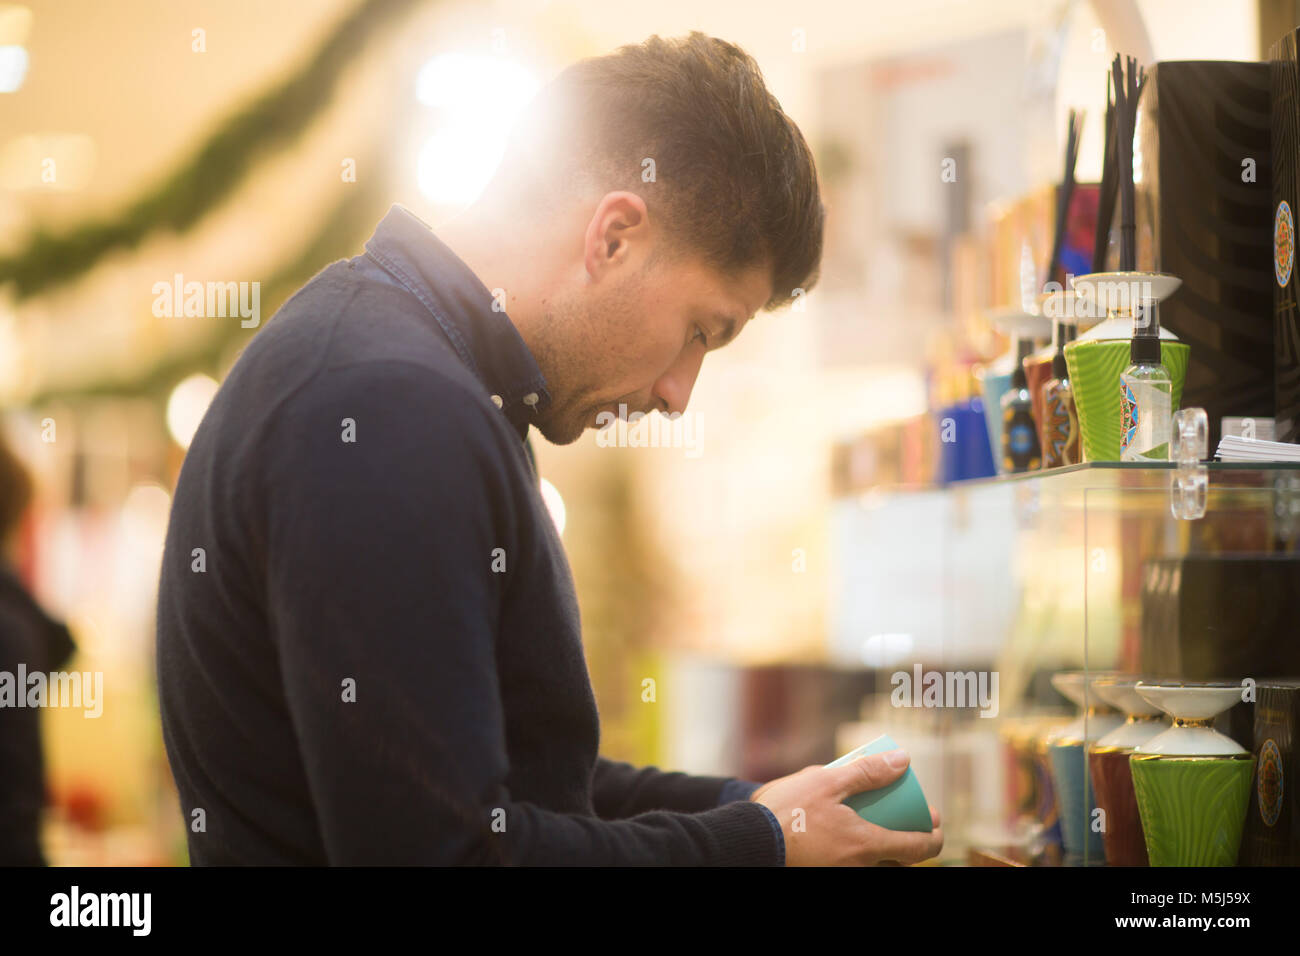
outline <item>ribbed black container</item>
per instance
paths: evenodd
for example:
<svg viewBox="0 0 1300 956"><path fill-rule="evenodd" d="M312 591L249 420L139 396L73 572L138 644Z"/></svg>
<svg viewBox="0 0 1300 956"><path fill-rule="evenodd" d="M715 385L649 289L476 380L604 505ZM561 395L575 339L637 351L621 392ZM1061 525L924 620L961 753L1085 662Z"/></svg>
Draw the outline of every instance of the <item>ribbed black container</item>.
<svg viewBox="0 0 1300 956"><path fill-rule="evenodd" d="M1300 316L1297 309L1296 280L1294 273L1294 227L1297 208L1297 187L1300 177L1297 161L1300 156L1300 79L1297 64L1297 32L1283 36L1270 50L1270 75L1272 102L1273 176L1270 240L1273 280L1277 440L1300 442ZM1289 220L1292 230L1289 248L1285 242L1285 220Z"/></svg>
<svg viewBox="0 0 1300 956"><path fill-rule="evenodd" d="M1211 454L1218 444L1222 416L1273 417L1275 406L1272 241L1272 164L1269 64L1224 61L1166 61L1151 66L1141 101L1135 148L1140 157L1140 182L1136 184L1139 266L1177 275L1184 283L1176 294L1160 306L1159 321L1191 347L1182 407L1204 407L1209 417Z"/></svg>

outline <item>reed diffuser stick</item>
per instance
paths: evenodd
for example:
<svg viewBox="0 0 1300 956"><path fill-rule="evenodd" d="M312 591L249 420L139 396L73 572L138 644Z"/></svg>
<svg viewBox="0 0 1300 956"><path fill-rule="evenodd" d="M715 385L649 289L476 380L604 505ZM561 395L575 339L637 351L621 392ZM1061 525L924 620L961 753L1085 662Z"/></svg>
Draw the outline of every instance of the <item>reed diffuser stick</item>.
<svg viewBox="0 0 1300 956"><path fill-rule="evenodd" d="M1106 110L1104 128L1103 164L1099 196L1098 212L1091 267L1092 272L1104 271L1107 266L1107 255L1116 197L1116 169L1117 163L1115 155L1117 137L1115 131L1115 113L1112 89L1112 77L1108 70L1107 77Z"/></svg>
<svg viewBox="0 0 1300 956"><path fill-rule="evenodd" d="M1120 271L1133 271L1136 267L1136 242L1135 203L1132 153L1138 103L1145 81L1145 72L1138 67L1135 58L1128 57L1125 65L1118 53L1112 65L1115 93L1117 147L1116 154L1121 213L1120 248Z"/></svg>
<svg viewBox="0 0 1300 956"><path fill-rule="evenodd" d="M1056 218L1052 250L1047 269L1047 282L1054 282L1060 267L1060 262L1075 183L1075 171L1084 113L1070 109L1068 117L1067 140L1064 171L1057 198Z"/></svg>

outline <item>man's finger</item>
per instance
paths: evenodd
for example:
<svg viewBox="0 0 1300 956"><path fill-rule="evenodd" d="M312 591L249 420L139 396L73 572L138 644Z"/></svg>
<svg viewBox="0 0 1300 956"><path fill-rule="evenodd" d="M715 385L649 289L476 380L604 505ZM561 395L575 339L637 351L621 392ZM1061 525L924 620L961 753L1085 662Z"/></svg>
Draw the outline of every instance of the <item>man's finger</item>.
<svg viewBox="0 0 1300 956"><path fill-rule="evenodd" d="M860 757L842 766L829 769L833 795L840 800L856 794L881 788L900 778L906 770L910 759L904 750L899 749L875 755Z"/></svg>
<svg viewBox="0 0 1300 956"><path fill-rule="evenodd" d="M895 831L877 827L873 840L874 854L878 859L895 861L905 864L914 864L938 855L942 848L943 842L943 831L937 828L930 832L917 832Z"/></svg>

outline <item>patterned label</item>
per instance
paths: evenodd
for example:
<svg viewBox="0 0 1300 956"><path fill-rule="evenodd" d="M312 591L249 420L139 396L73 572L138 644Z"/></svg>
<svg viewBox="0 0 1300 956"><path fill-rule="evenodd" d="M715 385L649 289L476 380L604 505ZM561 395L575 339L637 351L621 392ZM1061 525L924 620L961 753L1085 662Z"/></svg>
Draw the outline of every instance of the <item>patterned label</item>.
<svg viewBox="0 0 1300 956"><path fill-rule="evenodd" d="M1032 448L1033 439L1032 430L1026 425L1022 423L1012 424L1008 434L1010 438L1009 442L1011 450L1014 454L1021 455L1029 453Z"/></svg>
<svg viewBox="0 0 1300 956"><path fill-rule="evenodd" d="M1284 789L1283 768L1280 751L1274 740L1268 738L1261 748L1257 776L1257 797L1260 814L1265 824L1271 827L1276 824L1281 813Z"/></svg>
<svg viewBox="0 0 1300 956"><path fill-rule="evenodd" d="M1045 385L1043 391L1043 419L1041 445L1044 467L1053 467L1077 463L1077 427L1068 388L1054 380Z"/></svg>
<svg viewBox="0 0 1300 956"><path fill-rule="evenodd" d="M1293 270L1295 251L1294 224L1289 204L1284 200L1278 205L1275 217L1274 238L1274 260L1276 281L1280 287L1285 287L1289 281Z"/></svg>
<svg viewBox="0 0 1300 956"><path fill-rule="evenodd" d="M1136 435L1139 419L1139 412L1136 398L1128 383L1122 380L1120 384L1121 396L1121 453L1126 452Z"/></svg>

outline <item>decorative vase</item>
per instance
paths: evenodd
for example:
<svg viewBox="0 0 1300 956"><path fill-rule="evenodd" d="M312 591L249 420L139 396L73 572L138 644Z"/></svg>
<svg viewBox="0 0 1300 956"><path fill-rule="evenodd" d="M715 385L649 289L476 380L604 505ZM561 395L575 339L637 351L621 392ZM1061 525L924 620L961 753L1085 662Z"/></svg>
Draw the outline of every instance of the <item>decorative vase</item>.
<svg viewBox="0 0 1300 956"><path fill-rule="evenodd" d="M1092 688L1099 697L1127 716L1125 723L1096 741L1089 749L1089 764L1097 805L1104 813L1103 845L1107 864L1113 866L1147 866L1148 858L1129 762L1133 750L1169 726L1160 709L1143 698L1135 690L1137 678L1117 678L1097 681Z"/></svg>
<svg viewBox="0 0 1300 956"><path fill-rule="evenodd" d="M1176 277L1157 273L1118 272L1093 274L1074 278L1075 287L1088 305L1081 307L1091 311L1106 309L1107 318L1065 347L1065 356L1079 418L1084 461L1119 461L1121 449L1121 423L1120 376L1131 363L1130 344L1133 333L1133 309L1135 305L1158 302L1172 294L1182 282ZM1172 384L1171 414L1178 410L1185 381L1190 348L1163 326L1160 330L1162 363L1169 372Z"/></svg>
<svg viewBox="0 0 1300 956"><path fill-rule="evenodd" d="M1088 773L1086 746L1122 724L1124 718L1089 691L1087 678L1083 672L1062 672L1052 676L1052 685L1080 709L1077 718L1048 737L1047 746L1059 810L1063 848L1067 857L1093 864L1104 860L1104 848L1099 830L1093 826L1095 799Z"/></svg>
<svg viewBox="0 0 1300 956"><path fill-rule="evenodd" d="M1213 719L1241 700L1241 686L1228 684L1153 685L1140 682L1135 686L1138 694L1174 718L1174 725L1135 748L1129 761L1150 864L1154 866L1231 866L1237 862L1256 758L1230 738L1212 729Z"/></svg>

